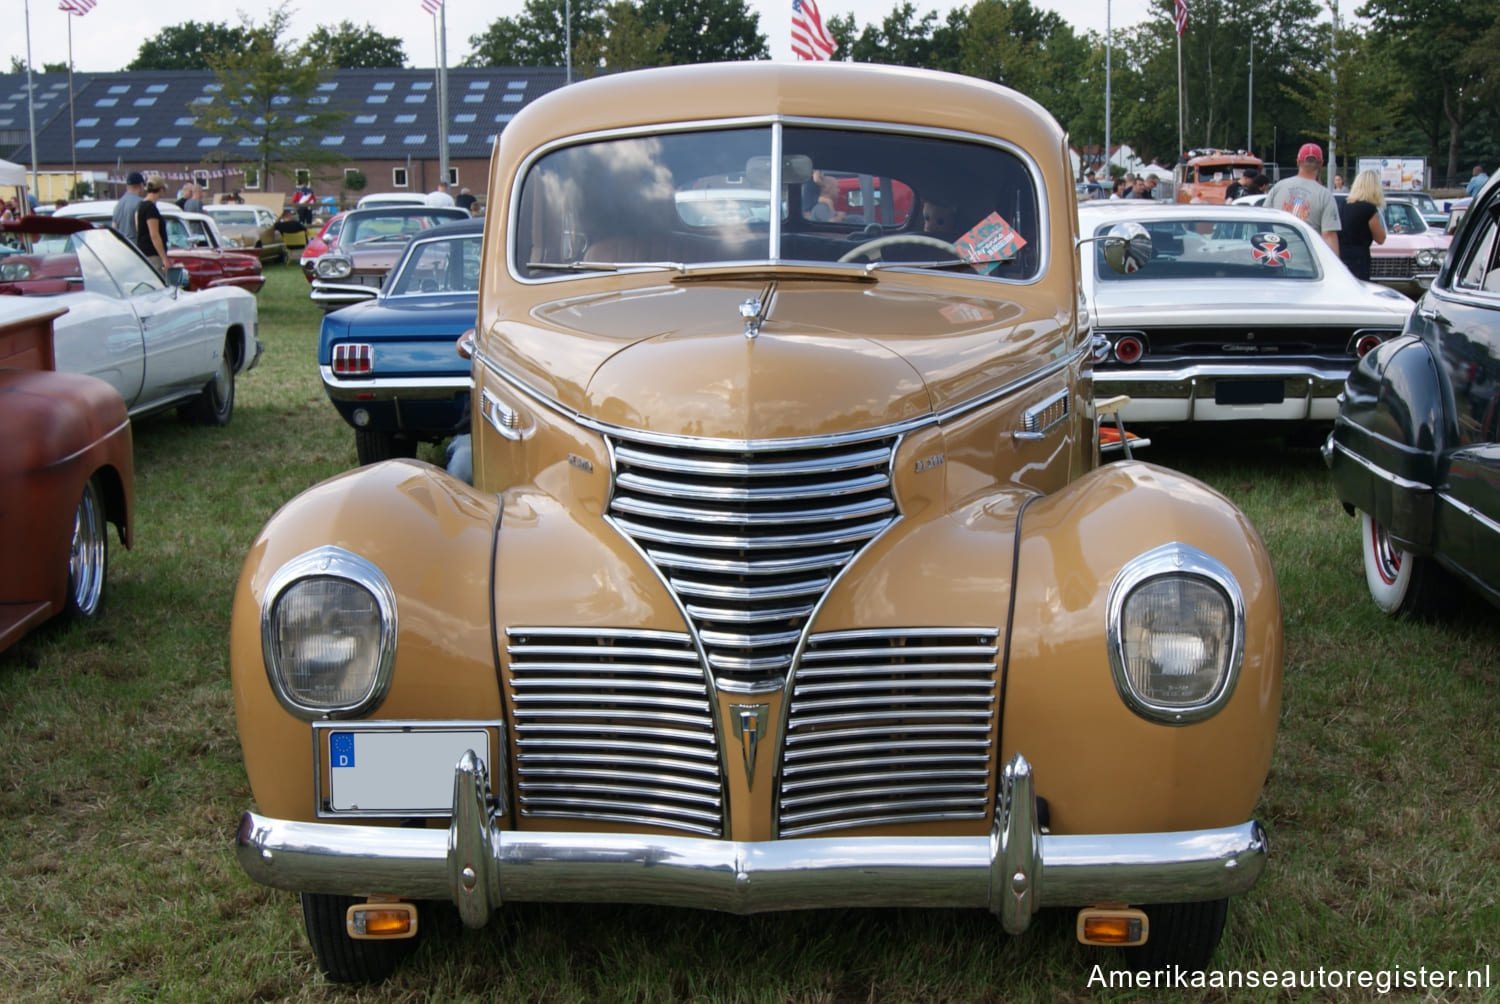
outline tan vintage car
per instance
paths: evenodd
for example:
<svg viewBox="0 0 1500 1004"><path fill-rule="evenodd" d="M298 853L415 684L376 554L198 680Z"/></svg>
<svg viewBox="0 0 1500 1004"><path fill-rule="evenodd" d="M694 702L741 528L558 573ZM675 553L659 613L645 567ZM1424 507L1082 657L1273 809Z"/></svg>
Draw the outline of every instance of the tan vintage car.
<svg viewBox="0 0 1500 1004"><path fill-rule="evenodd" d="M923 906L988 910L1015 933L1042 907L1077 907L1080 939L1123 947L1127 965L1205 965L1222 935L1227 898L1253 886L1266 864L1267 837L1253 815L1272 753L1281 690L1282 626L1276 580L1258 533L1225 498L1183 474L1127 459L1101 465L1091 378L1096 352L1080 297L1077 217L1064 133L1035 101L978 79L908 69L759 62L646 70L568 86L529 104L502 132L494 155L473 358L473 485L421 461L391 460L333 478L285 504L253 544L233 605L232 668L239 732L255 802L237 832L238 861L257 882L300 893L312 951L332 980L374 980L387 974L417 933L419 900L451 900L472 927L511 901L616 901L752 912L821 907ZM1139 265L1145 232L1126 225L1104 238L1119 268ZM826 205L827 179L857 178L868 215Z"/></svg>

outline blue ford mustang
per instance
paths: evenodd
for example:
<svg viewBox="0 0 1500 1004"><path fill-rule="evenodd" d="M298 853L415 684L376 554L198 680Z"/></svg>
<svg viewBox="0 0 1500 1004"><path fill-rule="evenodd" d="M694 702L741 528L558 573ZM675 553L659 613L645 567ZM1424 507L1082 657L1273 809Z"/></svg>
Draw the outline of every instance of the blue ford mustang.
<svg viewBox="0 0 1500 1004"><path fill-rule="evenodd" d="M418 442L439 440L468 431L471 379L469 362L457 354L456 340L476 324L482 220L474 219L436 227L411 242L376 298L327 314L322 321L318 350L320 371L326 391L343 418L354 428L358 459L361 465L395 457L414 457Z"/></svg>

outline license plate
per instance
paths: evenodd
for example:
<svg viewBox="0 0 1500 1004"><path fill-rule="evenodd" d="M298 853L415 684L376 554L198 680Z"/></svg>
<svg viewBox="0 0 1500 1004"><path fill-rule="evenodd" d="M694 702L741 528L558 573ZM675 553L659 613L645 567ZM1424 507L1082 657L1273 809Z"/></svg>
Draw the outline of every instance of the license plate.
<svg viewBox="0 0 1500 1004"><path fill-rule="evenodd" d="M387 813L409 815L445 815L452 811L454 768L465 752L472 749L480 759L488 762L490 743L488 731L482 728L458 730L395 728L352 729L335 727L326 729L329 768L328 803L332 812Z"/></svg>
<svg viewBox="0 0 1500 1004"><path fill-rule="evenodd" d="M1219 381L1215 386L1215 403L1221 405L1244 405L1277 404L1284 403L1284 381L1277 380L1243 380Z"/></svg>

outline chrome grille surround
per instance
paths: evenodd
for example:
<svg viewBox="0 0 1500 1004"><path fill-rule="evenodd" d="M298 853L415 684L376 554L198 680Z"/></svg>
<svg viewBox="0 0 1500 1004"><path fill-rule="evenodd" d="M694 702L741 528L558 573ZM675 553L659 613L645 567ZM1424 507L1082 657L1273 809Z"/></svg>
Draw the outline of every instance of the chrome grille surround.
<svg viewBox="0 0 1500 1004"><path fill-rule="evenodd" d="M522 817L558 817L653 825L714 837L723 836L724 796L712 707L697 648L686 633L595 628L511 627L505 631L512 695L512 727L516 749L517 806Z"/></svg>
<svg viewBox="0 0 1500 1004"><path fill-rule="evenodd" d="M1371 255L1371 280L1386 278L1402 279L1412 277L1418 273L1415 256L1383 256ZM1436 266L1431 270L1436 271Z"/></svg>
<svg viewBox="0 0 1500 1004"><path fill-rule="evenodd" d="M792 690L783 745L778 836L786 837L881 824L983 819L989 812L998 696L997 679L998 631L988 628L914 628L831 632L811 635L801 654Z"/></svg>
<svg viewBox="0 0 1500 1004"><path fill-rule="evenodd" d="M866 544L881 534L899 516L891 480L892 460L899 436L890 430L864 439L741 442L703 439L649 439L614 430L608 436L614 479L606 518L642 551L668 587L691 626L717 688L740 691L778 689L784 686L809 619L842 571Z"/></svg>

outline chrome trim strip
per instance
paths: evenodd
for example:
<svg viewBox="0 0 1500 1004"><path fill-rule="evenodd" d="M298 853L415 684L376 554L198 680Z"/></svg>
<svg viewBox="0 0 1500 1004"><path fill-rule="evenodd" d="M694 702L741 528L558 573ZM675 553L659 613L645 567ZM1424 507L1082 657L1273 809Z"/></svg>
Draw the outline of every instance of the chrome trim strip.
<svg viewBox="0 0 1500 1004"><path fill-rule="evenodd" d="M401 392L401 396L415 399L451 397L455 391L471 391L473 387L472 377L467 374L460 376L388 377L356 378L346 378L335 375L329 365L319 365L319 373L326 390L335 400L355 400L351 395L357 392L382 391ZM431 391L431 395L420 395L413 393L419 391Z"/></svg>
<svg viewBox="0 0 1500 1004"><path fill-rule="evenodd" d="M1022 426L1025 433L1036 436L1041 436L1071 416L1071 391L1066 388L1053 394L1025 410L1022 417ZM1057 405L1062 406L1058 414L1045 424L1041 424L1048 412Z"/></svg>
<svg viewBox="0 0 1500 1004"><path fill-rule="evenodd" d="M1373 475L1399 488L1413 491L1432 492L1436 491L1435 486L1401 477L1356 453L1330 437L1329 442L1333 451L1343 455Z"/></svg>
<svg viewBox="0 0 1500 1004"><path fill-rule="evenodd" d="M337 546L324 545L296 556L281 565L271 576L262 595L260 610L262 654L270 688L283 708L296 717L308 721L324 718L342 719L356 716L378 705L388 690L392 678L397 636L397 608L395 592L382 570L366 558ZM281 677L280 660L276 657L273 630L273 615L282 596L296 583L313 578L345 579L364 589L376 603L380 620L377 663L368 692L359 700L339 707L309 705L287 692Z"/></svg>
<svg viewBox="0 0 1500 1004"><path fill-rule="evenodd" d="M1107 648L1111 671L1118 692L1126 705L1143 718L1171 725L1184 725L1202 721L1222 709L1235 690L1244 654L1246 610L1243 594L1231 571L1218 559L1190 545L1173 541L1143 553L1128 561L1116 575L1108 593L1106 618ZM1165 577L1190 577L1206 580L1219 588L1229 600L1231 617L1228 664L1212 692L1200 704L1185 706L1160 704L1147 699L1133 688L1124 659L1123 619L1125 603L1136 590L1152 580Z"/></svg>
<svg viewBox="0 0 1500 1004"><path fill-rule="evenodd" d="M611 901L713 909L741 914L790 909L891 906L990 909L1012 933L1024 930L1037 909L1112 901L1137 904L1218 899L1245 892L1261 877L1268 854L1267 836L1257 821L1210 829L1152 833L1058 835L1038 832L1030 767L1018 754L1002 773L1002 791L991 834L965 837L836 837L744 842L645 834L510 831L501 828L490 798L489 772L473 754L466 754L455 769L453 818L448 831L287 821L245 812L236 835L236 857L246 874L263 885L294 891L365 895L375 892L415 899L452 900L469 926L479 927L506 901L581 902Z"/></svg>
<svg viewBox="0 0 1500 1004"><path fill-rule="evenodd" d="M1500 524L1475 508L1454 498L1446 493L1440 492L1438 497L1464 515L1477 522L1492 534L1500 534Z"/></svg>
<svg viewBox="0 0 1500 1004"><path fill-rule="evenodd" d="M1308 379L1343 384L1355 363L1352 358L1346 367L1331 369L1310 365L1225 363L1217 364L1197 363L1175 368L1154 368L1137 364L1125 369L1095 369L1095 384L1116 382L1126 384L1156 381L1177 382L1206 377L1219 378Z"/></svg>

